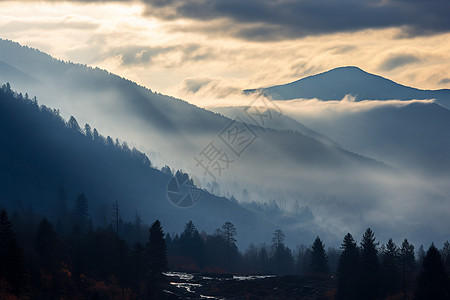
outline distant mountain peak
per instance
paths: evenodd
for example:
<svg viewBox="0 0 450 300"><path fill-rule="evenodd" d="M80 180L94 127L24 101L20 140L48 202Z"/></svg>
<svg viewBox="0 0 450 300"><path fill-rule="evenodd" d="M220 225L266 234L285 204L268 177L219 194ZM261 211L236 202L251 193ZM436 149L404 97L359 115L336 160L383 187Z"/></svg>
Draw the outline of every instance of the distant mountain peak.
<svg viewBox="0 0 450 300"><path fill-rule="evenodd" d="M382 80L396 84L396 83L390 80L380 76L367 72L360 68L356 66L343 66L339 67L313 75L305 77L291 83L285 84L281 86L284 86L304 81L313 80L331 80L346 81L350 83L356 80L360 80L364 78L372 77L372 79L377 79Z"/></svg>
<svg viewBox="0 0 450 300"><path fill-rule="evenodd" d="M347 95L351 95L355 97L355 101L368 100L392 100L435 99L438 104L450 109L450 90L422 90L402 85L384 77L367 72L356 66L343 66L310 76L298 80L290 83L265 88L246 90L245 93L260 92L275 100L287 100L303 98L308 99L316 98L324 101L333 100L341 100Z"/></svg>

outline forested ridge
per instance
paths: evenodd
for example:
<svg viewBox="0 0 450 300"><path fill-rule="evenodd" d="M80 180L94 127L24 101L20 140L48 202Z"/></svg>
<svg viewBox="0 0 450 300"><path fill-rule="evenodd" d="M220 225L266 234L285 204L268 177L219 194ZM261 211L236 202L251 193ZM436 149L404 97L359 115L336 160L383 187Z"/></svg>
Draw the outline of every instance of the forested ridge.
<svg viewBox="0 0 450 300"><path fill-rule="evenodd" d="M3 143L0 149L0 205L12 211L21 207L31 207L37 212L56 224L57 220L52 204L55 192L63 185L69 198L76 198L81 190L90 201L89 212L94 225L104 226L111 222L111 204L117 202L120 207L121 219L126 220L133 220L137 211L142 214L142 219L148 223L157 219L166 224L166 228L169 232L178 231L188 220L193 220L200 229L216 228L227 221L231 221L241 228L241 237L255 236L255 240L265 240L266 232L274 231L274 225L256 212L224 197L216 196L204 189L200 203L189 209L181 209L173 205L167 198L168 184L173 177L186 178L188 175L182 171L163 166L160 170L152 164L147 156L122 140L103 135L88 124L80 125L73 116L64 121L57 110L38 104L37 99L13 91L9 85L5 85L0 94L0 139ZM255 233L251 232L251 227L244 224L251 224L266 230ZM213 183L211 190L216 190L217 183Z"/></svg>

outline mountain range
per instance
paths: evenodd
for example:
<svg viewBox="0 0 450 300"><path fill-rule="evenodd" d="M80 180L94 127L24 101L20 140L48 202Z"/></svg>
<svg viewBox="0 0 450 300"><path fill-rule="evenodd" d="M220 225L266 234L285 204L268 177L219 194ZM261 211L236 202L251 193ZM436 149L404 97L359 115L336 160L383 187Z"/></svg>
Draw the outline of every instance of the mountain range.
<svg viewBox="0 0 450 300"><path fill-rule="evenodd" d="M148 222L159 216L170 231L176 231L191 218L197 223L200 230L214 231L225 220L233 221L240 232L242 241L269 241L273 228L281 228L290 234L287 243L309 242L312 236L319 233L331 241L338 241L347 230L357 234L369 226L399 238L409 234L413 242L433 238L419 230L422 223L434 229L437 221L435 210L443 214L447 211L442 208L450 192L422 179L422 174L439 172L441 180L447 172L448 157L445 153L449 143L442 141L448 135L448 111L441 102L445 104L445 90L439 91L443 96L434 102L409 103L407 92L397 97L397 89L414 90L354 68L340 68L286 85L266 89L245 91L262 93L283 107L282 114L270 113L270 120L263 124L239 116L237 111L247 108L227 108L215 113L182 100L160 94L104 70L58 60L42 52L5 40L0 40L0 82L10 82L14 90L38 97L38 102L54 109L67 121L72 114L81 124L88 123L106 136L116 137L147 154L153 167L145 171L128 170L130 162L104 173L86 171L80 166L94 166L98 170L111 168L107 161L84 159L95 156L89 146L63 159L74 163L58 170L75 170L64 184L72 185L72 193L83 191L92 195L97 207L116 198L123 199L127 217L131 217L137 209ZM337 114L332 118L319 118L291 112L289 99L316 98L323 102L340 102L349 94L355 97L355 103L367 100L377 91L383 90L385 98L373 97L389 104L350 114ZM194 208L181 209L172 206L167 199L167 185L172 177L157 170L166 164L188 172L198 187L210 191ZM199 158L213 144L228 160L228 164L213 177L200 167ZM280 210L277 215L263 214L252 205L242 206L221 196L247 203L276 203ZM54 177L49 185L27 183L32 191L43 195L37 199L50 197L58 182ZM231 142L232 130L246 129L248 144L237 150ZM60 148L58 139L46 139L45 152ZM10 120L1 125L14 133L21 124ZM31 139L34 127L27 125L28 130L20 132L20 140ZM310 212L307 217L293 214L294 207L300 205ZM26 159L28 168L37 174L44 170ZM48 162L52 170L60 165L50 158L43 160L37 155L36 160ZM14 134L4 138L7 144L16 145ZM389 105L391 99L406 101L402 106ZM30 149L43 147L34 136L35 144L27 145ZM260 227L261 233L252 240L252 231ZM446 233L436 229L432 234L438 238ZM432 198L439 206L424 206ZM17 186L21 183L18 175L11 180ZM15 155L12 149L6 157L8 162ZM33 193L27 192L19 198L30 198ZM105 180L104 175L114 175L112 180ZM45 137L45 131L41 130L36 135ZM412 161L416 161L412 167L404 168ZM417 133L422 140L413 140ZM5 168L4 175L12 171ZM15 164L5 164L12 169ZM105 155L101 150L97 157ZM14 193L5 198L12 199ZM56 177L64 178L62 173Z"/></svg>

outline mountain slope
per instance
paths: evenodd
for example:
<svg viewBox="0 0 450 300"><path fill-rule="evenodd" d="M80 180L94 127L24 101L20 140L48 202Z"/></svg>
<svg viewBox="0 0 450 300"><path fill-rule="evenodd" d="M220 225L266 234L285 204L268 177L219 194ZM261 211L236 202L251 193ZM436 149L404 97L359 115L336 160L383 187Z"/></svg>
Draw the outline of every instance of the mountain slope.
<svg viewBox="0 0 450 300"><path fill-rule="evenodd" d="M256 92L260 92L271 97L276 100L286 100L302 98L310 99L315 98L326 101L329 100L340 100L349 94L355 97L355 101L368 100L386 100L395 99L400 100L423 99L436 99L437 103L447 108L450 108L450 90L446 89L438 90L421 90L401 85L380 76L368 73L356 67L340 67L315 75L307 77L291 83L266 88L245 90L247 93Z"/></svg>
<svg viewBox="0 0 450 300"><path fill-rule="evenodd" d="M339 144L331 139L309 128L301 123L286 115L280 114L280 112L273 110L267 110L260 112L265 115L270 115L270 118L264 119L264 127L279 130L291 130L299 132L303 135L311 137L325 144L341 148ZM246 121L251 122L245 112L248 107L239 107L235 106L233 107L211 107L210 109L215 112L222 114L232 119L234 119L238 117Z"/></svg>
<svg viewBox="0 0 450 300"><path fill-rule="evenodd" d="M110 144L103 138L85 134L62 120L57 111L44 107L40 107L33 101L15 96L13 92L5 87L0 89L0 133L0 205L13 210L20 206L32 206L34 210L46 216L50 219L54 219L56 192L61 185L65 186L69 195L69 202L73 201L78 193L85 193L89 201L90 213L94 220L100 224L111 221L111 204L118 200L121 217L128 222L138 212L147 223L160 218L167 232L179 232L190 219L201 229L211 232L227 221L234 223L239 231L241 246L251 241L265 241L270 239L272 233L277 227L258 215L225 198L215 196L205 191L196 205L188 209L174 206L168 199L167 189L171 175L152 168L147 158L139 151L115 144ZM305 231L296 231L309 238L314 237Z"/></svg>

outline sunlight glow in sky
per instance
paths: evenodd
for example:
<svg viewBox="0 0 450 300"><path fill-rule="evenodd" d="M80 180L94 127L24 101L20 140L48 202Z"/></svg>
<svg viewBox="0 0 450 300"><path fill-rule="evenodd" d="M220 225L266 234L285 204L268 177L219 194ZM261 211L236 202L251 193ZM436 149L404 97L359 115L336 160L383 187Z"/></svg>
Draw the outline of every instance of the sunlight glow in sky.
<svg viewBox="0 0 450 300"><path fill-rule="evenodd" d="M406 32L404 26L396 26L395 19L386 21L386 26L360 24L360 20L341 25L343 29L334 30L318 24L316 29L310 25L285 23L275 18L266 24L246 11L234 11L229 7L220 6L222 15L213 9L195 12L196 7L189 7L185 2L174 0L162 5L160 1L136 2L25 2L19 1L3 2L0 14L0 37L13 40L48 53L57 58L103 68L160 92L182 98L199 105L210 105L217 99L232 99L242 89L281 84L341 66L353 65L403 84L425 89L450 88L450 35L441 23L439 28L421 29L426 33L412 34ZM260 2L275 5L272 0L264 0ZM199 3L204 0L197 0L192 3Z"/></svg>

